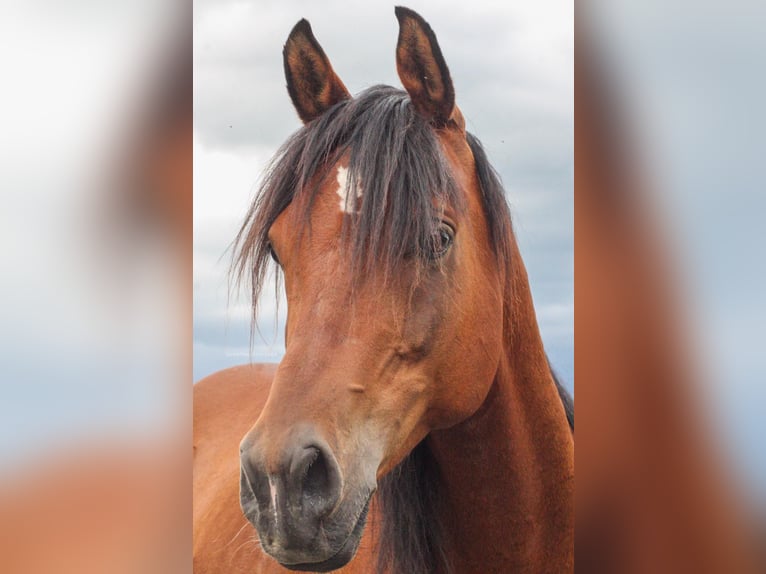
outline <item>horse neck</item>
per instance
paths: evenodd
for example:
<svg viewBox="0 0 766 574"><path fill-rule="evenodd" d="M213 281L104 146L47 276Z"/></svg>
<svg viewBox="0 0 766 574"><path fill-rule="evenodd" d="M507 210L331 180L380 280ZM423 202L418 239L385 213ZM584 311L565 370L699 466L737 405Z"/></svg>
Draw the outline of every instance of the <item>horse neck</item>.
<svg viewBox="0 0 766 574"><path fill-rule="evenodd" d="M512 312L506 314L505 347L493 384L482 407L467 420L451 428L430 433L429 445L440 470L441 479L442 523L447 544L447 555L456 572L554 572L571 571L573 567L573 528L574 452L573 437L547 361L538 329L525 269L519 255L515 253L517 265L508 286L506 302L512 302Z"/></svg>

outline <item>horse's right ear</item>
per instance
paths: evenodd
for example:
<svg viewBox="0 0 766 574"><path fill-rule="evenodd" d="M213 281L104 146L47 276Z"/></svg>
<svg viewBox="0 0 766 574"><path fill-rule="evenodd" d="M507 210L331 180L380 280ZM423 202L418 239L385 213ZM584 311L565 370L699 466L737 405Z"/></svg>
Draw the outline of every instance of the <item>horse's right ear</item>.
<svg viewBox="0 0 766 574"><path fill-rule="evenodd" d="M396 6L395 11L400 27L396 51L397 70L401 80L416 110L423 116L438 127L445 126L452 119L457 120L454 89L450 74L435 35L429 24L417 13L407 8Z"/></svg>
<svg viewBox="0 0 766 574"><path fill-rule="evenodd" d="M335 104L351 97L345 86L335 73L327 57L314 36L308 21L302 18L292 29L283 50L283 58L288 92L301 119L305 124L318 117Z"/></svg>

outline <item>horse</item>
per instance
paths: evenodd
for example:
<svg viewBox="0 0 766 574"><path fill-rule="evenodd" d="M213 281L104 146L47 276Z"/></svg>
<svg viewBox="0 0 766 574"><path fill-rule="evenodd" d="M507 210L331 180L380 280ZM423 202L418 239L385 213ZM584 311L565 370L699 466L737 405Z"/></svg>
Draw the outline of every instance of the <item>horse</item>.
<svg viewBox="0 0 766 574"><path fill-rule="evenodd" d="M528 279L515 237L502 185L478 139L467 131L447 65L431 26L416 12L397 6L396 66L404 90L375 85L352 98L304 19L289 34L283 53L288 93L304 125L281 146L233 244L233 279L249 283L255 317L258 297L271 265L279 266L287 298L286 351L279 365L248 364L218 372L196 383L194 391L194 566L196 573L241 572L447 573L568 572L574 568L574 415L572 402L552 372L540 335Z"/></svg>

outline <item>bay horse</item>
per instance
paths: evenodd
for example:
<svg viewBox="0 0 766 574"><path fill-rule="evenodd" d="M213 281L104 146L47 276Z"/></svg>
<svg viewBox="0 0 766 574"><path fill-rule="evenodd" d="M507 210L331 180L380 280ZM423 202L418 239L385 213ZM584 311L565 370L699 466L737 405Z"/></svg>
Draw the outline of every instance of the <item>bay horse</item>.
<svg viewBox="0 0 766 574"><path fill-rule="evenodd" d="M407 574L433 573L571 572L574 565L574 451L572 403L551 370L540 336L528 280L515 238L503 188L478 139L467 132L446 63L431 27L415 12L398 6L397 70L405 91L378 85L351 97L304 19L292 29L283 51L288 92L304 126L280 148L234 243L234 278L250 281L254 310L271 261L280 266L287 298L286 351L280 365L245 365L221 371L197 383L194 392L194 560L195 572L284 572L288 570Z"/></svg>

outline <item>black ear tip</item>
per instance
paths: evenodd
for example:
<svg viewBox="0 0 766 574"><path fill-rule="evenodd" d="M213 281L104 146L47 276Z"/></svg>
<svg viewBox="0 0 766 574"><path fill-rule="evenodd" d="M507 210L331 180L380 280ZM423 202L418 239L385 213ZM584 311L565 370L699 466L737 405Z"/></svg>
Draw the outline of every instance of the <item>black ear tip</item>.
<svg viewBox="0 0 766 574"><path fill-rule="evenodd" d="M317 49L321 50L317 41L313 33L309 21L304 18L298 21L292 29L283 48L283 54L286 58L289 53L300 39L307 41Z"/></svg>
<svg viewBox="0 0 766 574"><path fill-rule="evenodd" d="M310 37L313 37L312 29L309 21L303 18L298 21L292 29L289 35L289 38L292 38L298 35L302 35Z"/></svg>
<svg viewBox="0 0 766 574"><path fill-rule="evenodd" d="M414 11L408 8L401 6L395 6L395 15L401 24L406 18L412 18L419 21L423 21L422 17Z"/></svg>

